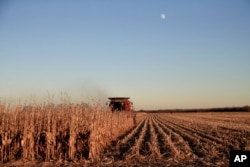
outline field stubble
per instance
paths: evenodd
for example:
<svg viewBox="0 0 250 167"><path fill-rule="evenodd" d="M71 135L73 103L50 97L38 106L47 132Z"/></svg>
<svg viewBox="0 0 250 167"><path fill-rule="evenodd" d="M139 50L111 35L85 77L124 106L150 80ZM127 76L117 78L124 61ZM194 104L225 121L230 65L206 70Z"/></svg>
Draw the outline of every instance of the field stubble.
<svg viewBox="0 0 250 167"><path fill-rule="evenodd" d="M191 113L147 114L145 118L141 120L141 122L128 133L117 140L113 146L114 151L112 156L117 158L113 161L123 163L125 161L134 164L152 164L160 166L229 166L229 158L230 150L250 150L250 129L249 131L250 123L246 120L250 119L250 112L238 112L236 113Z"/></svg>

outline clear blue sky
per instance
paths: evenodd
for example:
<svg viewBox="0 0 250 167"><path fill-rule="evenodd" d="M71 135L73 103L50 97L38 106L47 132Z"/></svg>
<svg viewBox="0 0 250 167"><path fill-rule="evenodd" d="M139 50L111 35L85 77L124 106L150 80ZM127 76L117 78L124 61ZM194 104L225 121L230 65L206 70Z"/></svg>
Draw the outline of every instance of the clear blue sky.
<svg viewBox="0 0 250 167"><path fill-rule="evenodd" d="M0 1L0 96L2 100L24 98L34 96L38 98L47 96L48 92L60 97L60 92L67 92L71 97L72 101L95 99L105 100L110 96L129 96L134 103L135 109L188 108L236 106L250 105L250 2L246 0L211 0L207 1L195 0L168 0L109 1L96 0L90 1L66 1L62 0L54 1L47 0L35 1L20 0ZM166 19L161 19L162 12L166 15Z"/></svg>

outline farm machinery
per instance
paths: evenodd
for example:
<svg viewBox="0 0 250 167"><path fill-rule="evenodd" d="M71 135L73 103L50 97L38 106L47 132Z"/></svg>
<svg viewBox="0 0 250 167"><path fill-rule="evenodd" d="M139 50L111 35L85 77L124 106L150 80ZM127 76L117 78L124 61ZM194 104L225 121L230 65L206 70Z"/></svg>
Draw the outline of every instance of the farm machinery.
<svg viewBox="0 0 250 167"><path fill-rule="evenodd" d="M109 101L110 99L109 106L112 111L125 111L129 112L133 110L133 104L130 100L129 102L129 97L111 97L110 96Z"/></svg>

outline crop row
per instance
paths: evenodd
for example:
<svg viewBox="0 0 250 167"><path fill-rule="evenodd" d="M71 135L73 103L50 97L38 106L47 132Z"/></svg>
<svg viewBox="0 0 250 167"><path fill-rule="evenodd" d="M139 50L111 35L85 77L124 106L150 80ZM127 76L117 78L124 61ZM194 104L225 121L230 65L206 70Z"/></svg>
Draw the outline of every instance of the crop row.
<svg viewBox="0 0 250 167"><path fill-rule="evenodd" d="M231 149L241 149L245 150L249 149L249 131L245 130L246 131L232 129L225 124L216 124L217 118L212 123L212 117L210 123L204 122L202 118L197 116L193 117L191 113L189 117L184 115L166 114L148 114L141 122L128 133L124 135L117 141L115 146L116 150L114 161L131 161L152 163L153 162L160 162L178 166L182 163L184 166L189 164L195 166L227 166L229 162L229 154ZM239 115L238 120L246 118ZM233 135L237 134L239 138Z"/></svg>

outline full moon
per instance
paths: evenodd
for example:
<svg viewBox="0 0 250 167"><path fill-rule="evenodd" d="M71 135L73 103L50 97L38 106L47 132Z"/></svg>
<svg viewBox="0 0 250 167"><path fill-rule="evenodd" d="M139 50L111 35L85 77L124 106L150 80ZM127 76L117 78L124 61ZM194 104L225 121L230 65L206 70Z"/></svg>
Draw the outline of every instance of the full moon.
<svg viewBox="0 0 250 167"><path fill-rule="evenodd" d="M166 17L166 15L165 14L161 14L161 19L163 19L163 21Z"/></svg>

